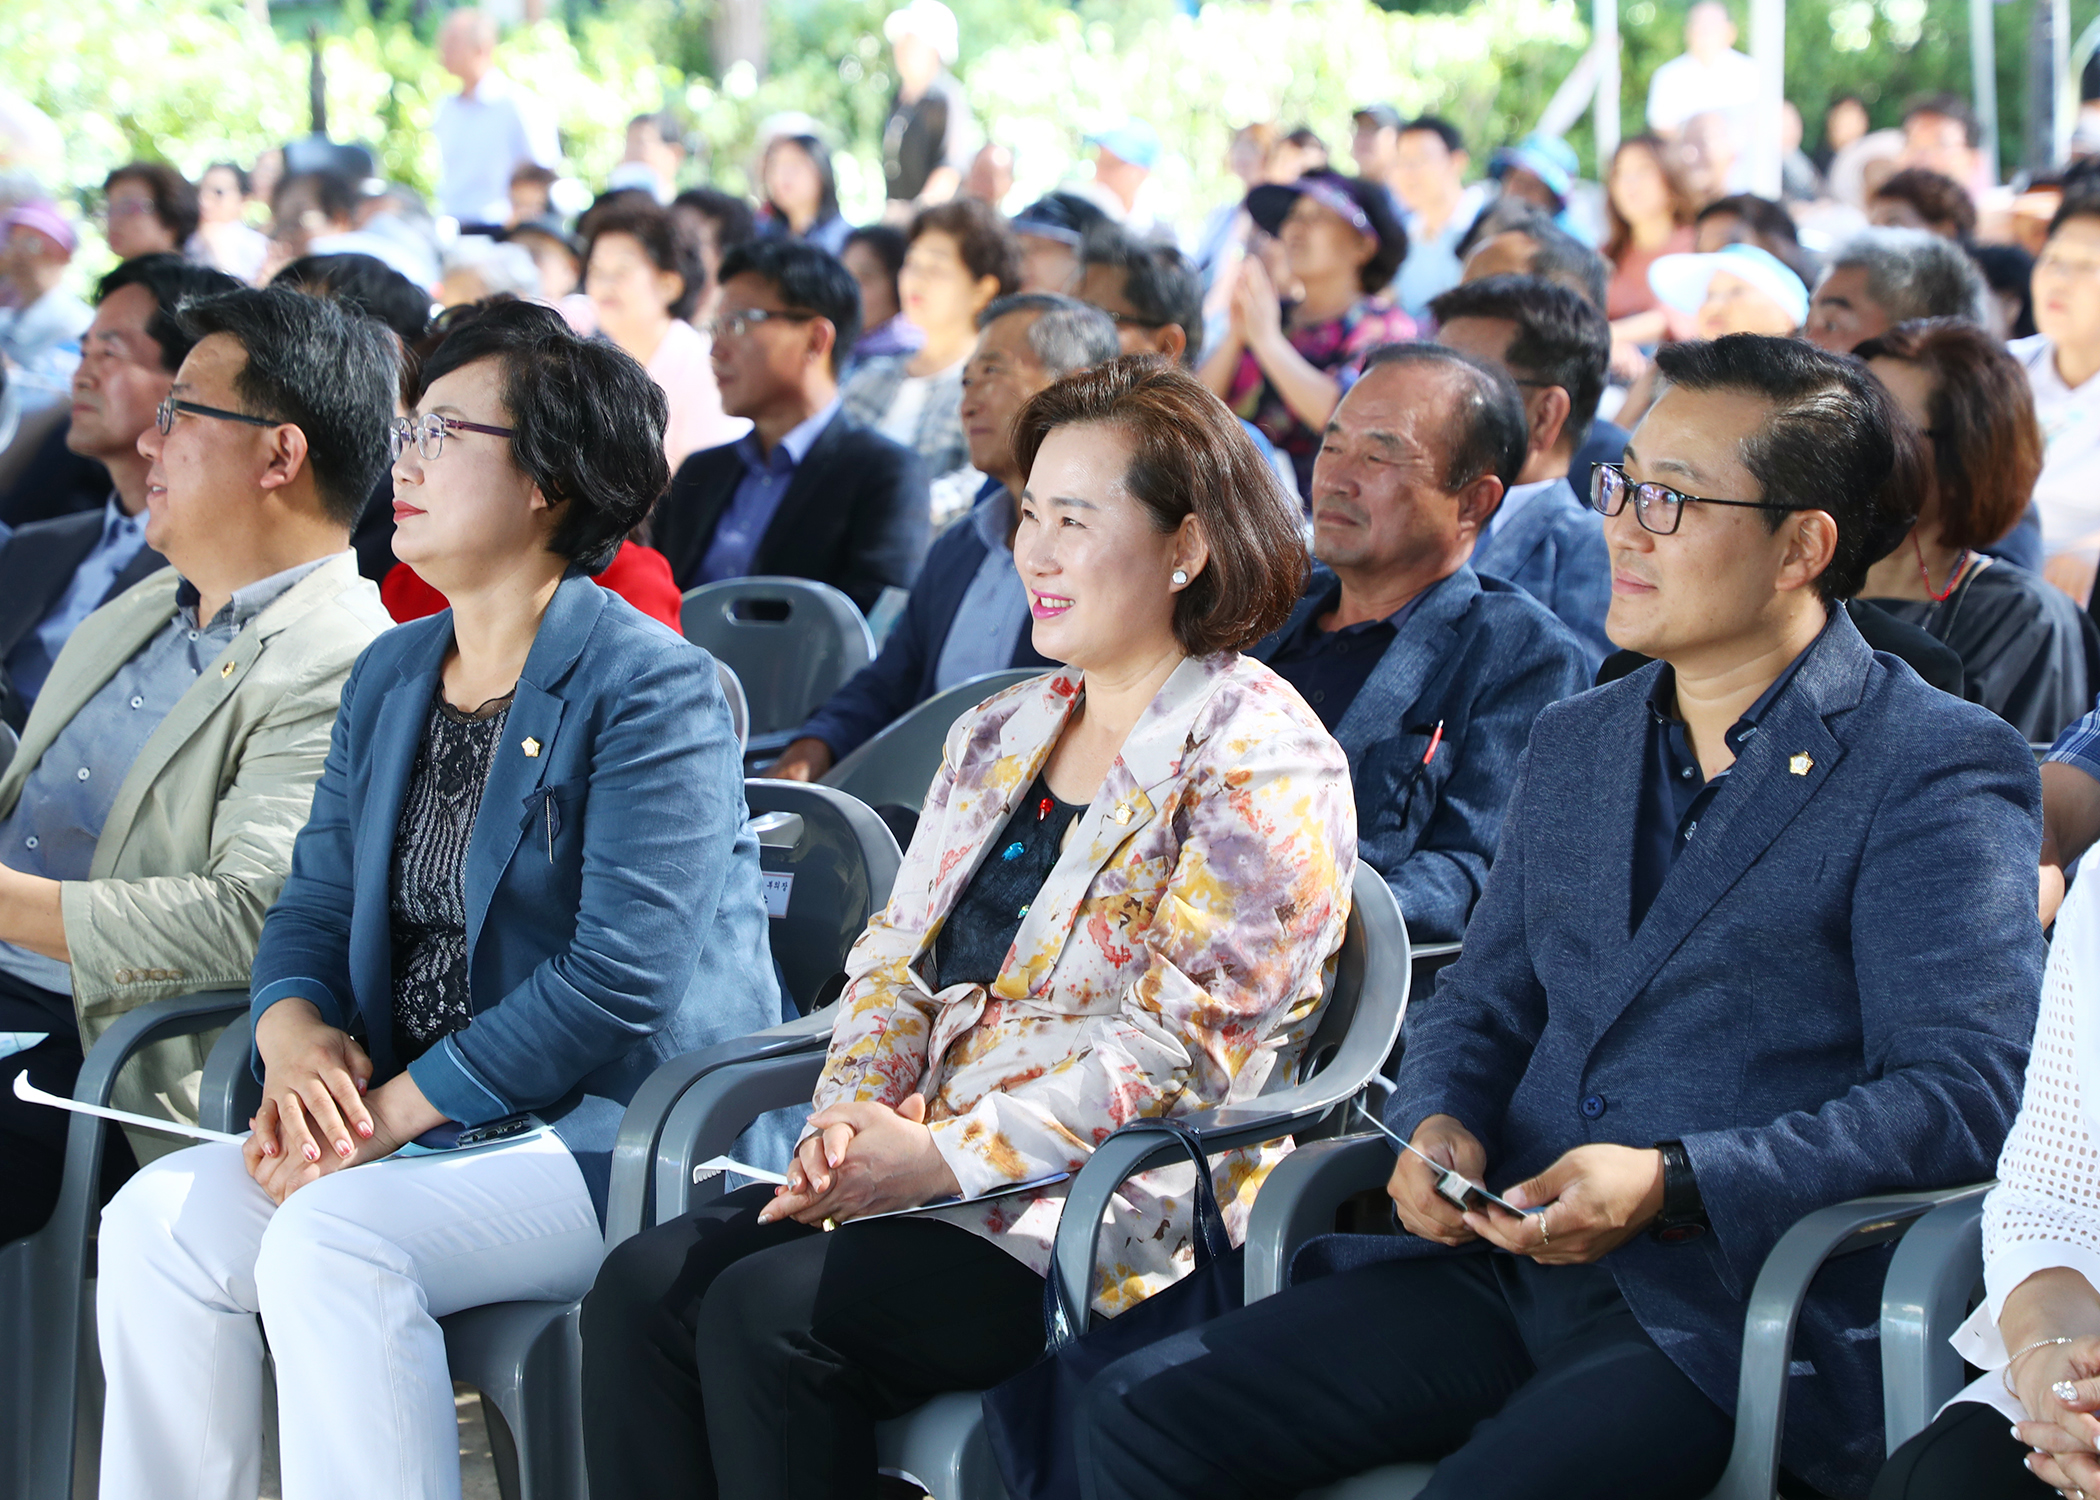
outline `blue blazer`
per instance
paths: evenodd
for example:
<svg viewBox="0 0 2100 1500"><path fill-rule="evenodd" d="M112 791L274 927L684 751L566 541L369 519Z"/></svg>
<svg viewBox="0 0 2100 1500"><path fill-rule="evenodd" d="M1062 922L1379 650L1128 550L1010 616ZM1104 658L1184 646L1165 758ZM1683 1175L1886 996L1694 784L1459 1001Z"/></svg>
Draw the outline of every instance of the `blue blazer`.
<svg viewBox="0 0 2100 1500"><path fill-rule="evenodd" d="M1534 719L1546 705L1584 690L1593 675L1578 641L1542 605L1518 588L1463 567L1423 592L1334 731L1347 756L1357 809L1359 857L1381 872L1396 896L1414 942L1458 940L1483 887L1501 835L1504 808ZM1306 616L1327 606L1337 584L1333 574L1316 563L1308 590L1284 628L1249 652L1265 662ZM1439 721L1445 727L1433 758L1423 764Z"/></svg>
<svg viewBox="0 0 2100 1500"><path fill-rule="evenodd" d="M798 737L817 737L839 760L937 692L936 669L957 611L988 550L969 515L946 528L934 542L903 610L876 659L841 686L798 731ZM1023 624L1009 664L1015 668L1057 666L1034 649L1031 631ZM990 480L987 493L1000 487Z"/></svg>
<svg viewBox="0 0 2100 1500"><path fill-rule="evenodd" d="M662 1060L778 1022L780 1003L734 733L710 657L575 572L558 586L524 666L474 824L464 874L472 1022L428 1050L407 1069L425 1095L452 1119L475 1124L530 1110L548 1120L577 1159L603 1220L612 1146L627 1102ZM287 996L309 999L332 1026L360 1029L380 1083L399 1073L392 1028L391 871L399 814L452 637L450 611L385 632L359 657L344 688L331 746L282 894L266 919L252 973L252 1016Z"/></svg>
<svg viewBox="0 0 2100 1500"><path fill-rule="evenodd" d="M1541 602L1574 633L1583 646L1592 679L1604 658L1616 649L1605 633L1605 619L1611 600L1610 562L1600 516L1581 501L1566 477L1532 497L1503 527L1477 545L1469 562L1476 572L1512 582Z"/></svg>
<svg viewBox="0 0 2100 1500"><path fill-rule="evenodd" d="M1530 1177L1579 1144L1685 1142L1713 1228L1705 1237L1670 1247L1641 1234L1604 1258L1641 1325L1712 1401L1734 1410L1746 1298L1774 1242L1807 1211L1862 1195L1987 1180L2019 1102L2045 958L2034 893L2041 832L2039 775L2019 734L1987 711L1930 688L1896 658L1872 652L1839 611L1748 742L1637 930L1630 927L1633 841L1657 664L1543 712L1520 770L1492 875L1458 962L1444 972L1432 1001L1410 1010L1389 1124L1406 1136L1431 1114L1450 1113L1480 1137L1497 1187ZM1863 1495L1883 1456L1877 1316L1886 1255L1863 1251L1827 1266L1799 1318L1784 1457L1788 1468L1830 1495Z"/></svg>

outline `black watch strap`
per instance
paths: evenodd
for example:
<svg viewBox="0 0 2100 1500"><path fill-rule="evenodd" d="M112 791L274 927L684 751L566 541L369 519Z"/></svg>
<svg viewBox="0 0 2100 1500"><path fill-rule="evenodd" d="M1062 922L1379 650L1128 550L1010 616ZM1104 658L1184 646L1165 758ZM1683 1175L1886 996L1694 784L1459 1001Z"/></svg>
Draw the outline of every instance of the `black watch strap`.
<svg viewBox="0 0 2100 1500"><path fill-rule="evenodd" d="M1652 1236L1663 1243L1681 1243L1701 1237L1708 1231L1709 1223L1689 1156L1681 1141L1668 1140L1655 1143L1662 1155L1664 1168L1664 1191L1662 1208L1650 1231Z"/></svg>

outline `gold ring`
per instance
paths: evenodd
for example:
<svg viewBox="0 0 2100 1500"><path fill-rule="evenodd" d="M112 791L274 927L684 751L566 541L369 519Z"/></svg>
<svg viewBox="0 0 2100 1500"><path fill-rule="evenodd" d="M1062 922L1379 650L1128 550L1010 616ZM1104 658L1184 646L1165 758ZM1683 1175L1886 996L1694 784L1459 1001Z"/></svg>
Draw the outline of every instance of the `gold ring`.
<svg viewBox="0 0 2100 1500"><path fill-rule="evenodd" d="M1546 1211L1542 1210L1538 1217L1538 1221L1541 1232L1541 1246L1550 1246L1550 1236L1546 1223Z"/></svg>

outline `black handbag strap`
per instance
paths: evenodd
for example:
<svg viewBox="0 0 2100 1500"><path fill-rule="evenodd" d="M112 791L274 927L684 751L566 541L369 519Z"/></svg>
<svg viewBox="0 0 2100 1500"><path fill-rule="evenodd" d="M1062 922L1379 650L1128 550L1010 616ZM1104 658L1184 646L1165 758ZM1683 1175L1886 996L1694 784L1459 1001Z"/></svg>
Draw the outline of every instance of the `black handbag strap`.
<svg viewBox="0 0 2100 1500"><path fill-rule="evenodd" d="M1192 1207L1192 1240L1196 1270L1230 1254L1230 1239L1216 1195L1207 1157L1198 1134L1181 1120L1168 1117L1150 1117L1131 1121L1113 1135L1150 1134L1164 1135L1178 1142L1196 1171ZM1071 1340L1085 1324L1085 1314L1090 1298L1083 1293L1075 1296L1066 1286L1053 1249L1045 1287L1046 1342L1053 1350Z"/></svg>

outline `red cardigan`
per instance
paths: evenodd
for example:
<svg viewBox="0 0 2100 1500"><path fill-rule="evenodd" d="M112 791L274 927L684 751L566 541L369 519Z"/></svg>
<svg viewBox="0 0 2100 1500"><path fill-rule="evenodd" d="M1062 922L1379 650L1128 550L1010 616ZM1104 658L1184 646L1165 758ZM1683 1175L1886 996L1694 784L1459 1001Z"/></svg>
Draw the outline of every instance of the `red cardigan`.
<svg viewBox="0 0 2100 1500"><path fill-rule="evenodd" d="M627 541L594 582L624 598L637 609L679 633L681 599L667 559L654 549ZM444 596L418 576L407 563L396 563L381 584L382 603L396 623L402 623L432 615L450 606Z"/></svg>

